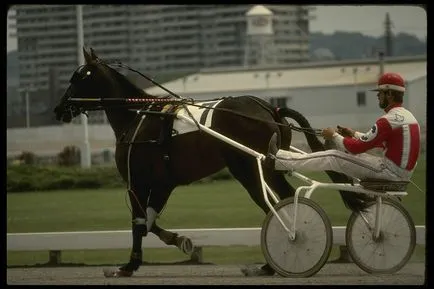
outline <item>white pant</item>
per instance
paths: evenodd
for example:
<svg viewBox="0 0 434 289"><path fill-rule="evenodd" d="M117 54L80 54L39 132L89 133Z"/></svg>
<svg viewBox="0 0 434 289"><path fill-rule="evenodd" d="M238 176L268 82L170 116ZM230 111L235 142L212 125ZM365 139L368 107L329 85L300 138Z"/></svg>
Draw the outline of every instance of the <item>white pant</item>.
<svg viewBox="0 0 434 289"><path fill-rule="evenodd" d="M339 172L355 178L362 179L368 178L383 179L394 181L408 181L411 176L399 176L391 171L385 163L384 158L375 156L365 153L355 155L332 149L318 152L305 154L283 150L278 150L276 155L275 168L277 170L315 171L323 171L327 170Z"/></svg>

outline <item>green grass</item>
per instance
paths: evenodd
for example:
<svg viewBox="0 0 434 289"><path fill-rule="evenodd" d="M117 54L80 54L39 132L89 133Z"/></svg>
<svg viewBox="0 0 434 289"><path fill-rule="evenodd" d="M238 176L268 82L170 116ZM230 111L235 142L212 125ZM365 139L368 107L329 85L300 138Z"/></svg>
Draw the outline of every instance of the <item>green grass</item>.
<svg viewBox="0 0 434 289"><path fill-rule="evenodd" d="M127 203L125 189L110 189L108 190L84 190L14 193L7 194L7 233L94 230L121 230L130 229L131 218ZM239 183L231 180L177 187L173 192L163 213L158 220L158 224L164 228L202 228L225 227L261 227L264 215ZM260 248L239 247L227 248L210 247L204 249L205 261L218 263L263 262L263 257ZM115 250L103 251L64 251L62 262L97 264L109 263L113 264L125 262L129 254L129 250ZM311 198L322 206L329 217L333 226L346 225L350 212L344 205L337 190L316 190ZM424 225L426 216L425 195L410 184L408 188L408 196L404 197L403 205L408 210L416 225ZM8 252L7 265L46 263L48 252ZM144 260L150 262L162 262L167 259L174 260L184 260L188 258L175 249L157 249L144 253ZM413 176L413 180L425 193L425 162L422 158ZM321 173L305 174L319 181L328 181L327 175ZM423 258L425 249L417 248L415 256L418 260ZM291 184L298 186L300 182L291 177Z"/></svg>
<svg viewBox="0 0 434 289"><path fill-rule="evenodd" d="M130 229L130 222L129 201L125 199L125 190L117 189L107 190L82 190L17 193L7 195L7 233L30 232ZM259 227L264 217L262 212L250 198L247 192L236 181L218 181L218 182L179 187L174 191L158 221L161 226L168 228L199 228L222 227ZM337 191L322 189L314 192L311 198L320 204L326 212L334 225L345 225L350 213L345 207ZM410 213L416 224L425 224L425 195L409 185L409 195L403 198L403 204ZM417 182L421 188L425 190L424 178L420 177L421 182ZM324 176L318 175L316 179L327 178Z"/></svg>
<svg viewBox="0 0 434 289"><path fill-rule="evenodd" d="M125 201L125 190L117 189L104 190L58 191L8 194L7 201L8 218L7 225L7 232L35 232L60 231L130 229L131 219L129 208L129 201ZM231 181L222 181L211 184L201 184L177 188L172 195L163 213L158 222L164 227L177 228L220 227L234 226L239 227L259 226L264 216L261 210L257 207L238 183Z"/></svg>

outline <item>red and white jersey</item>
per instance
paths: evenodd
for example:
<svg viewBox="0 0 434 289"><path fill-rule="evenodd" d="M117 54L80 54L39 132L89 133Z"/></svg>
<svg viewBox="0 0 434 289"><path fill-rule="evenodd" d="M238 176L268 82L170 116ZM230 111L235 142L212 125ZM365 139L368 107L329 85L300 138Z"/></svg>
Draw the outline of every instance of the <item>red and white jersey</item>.
<svg viewBox="0 0 434 289"><path fill-rule="evenodd" d="M411 112L399 105L396 105L386 111L386 114L379 118L369 131L365 134L357 133L355 138L347 137L343 137L339 135L334 137L336 144L350 153L357 154L365 152L375 147L382 147L384 156L398 167L407 171L412 171L416 164L419 155L420 141L420 130L418 122Z"/></svg>

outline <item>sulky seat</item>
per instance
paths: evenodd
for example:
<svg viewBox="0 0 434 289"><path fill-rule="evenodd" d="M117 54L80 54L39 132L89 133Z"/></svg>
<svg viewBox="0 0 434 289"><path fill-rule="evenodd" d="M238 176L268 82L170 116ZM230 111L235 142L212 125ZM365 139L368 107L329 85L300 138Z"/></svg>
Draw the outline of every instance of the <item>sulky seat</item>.
<svg viewBox="0 0 434 289"><path fill-rule="evenodd" d="M388 191L401 192L406 191L407 185L410 183L407 181L393 181L381 179L368 178L360 181L360 185L367 189L377 191L384 192Z"/></svg>

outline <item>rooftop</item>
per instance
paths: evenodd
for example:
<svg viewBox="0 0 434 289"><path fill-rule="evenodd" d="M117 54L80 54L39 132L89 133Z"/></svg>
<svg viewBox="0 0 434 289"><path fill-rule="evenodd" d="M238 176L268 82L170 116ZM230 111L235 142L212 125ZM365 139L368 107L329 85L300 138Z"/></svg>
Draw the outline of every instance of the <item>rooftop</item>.
<svg viewBox="0 0 434 289"><path fill-rule="evenodd" d="M264 16L273 15L272 11L269 10L269 9L262 5L257 5L253 7L245 14L248 16Z"/></svg>
<svg viewBox="0 0 434 289"><path fill-rule="evenodd" d="M224 92L255 90L267 90L272 89L337 86L357 83L360 84L369 84L377 81L380 70L379 59L362 59L364 60L344 61L335 61L313 62L288 66L269 67L250 69L235 67L223 69L214 69L202 70L196 73L162 84L166 88L175 93L182 95L186 93L201 93ZM426 64L426 56L420 56L418 57L403 57L385 58L384 63L384 72L391 71L400 73L408 82L427 75ZM161 88L154 86L145 90L150 94L163 95L167 94Z"/></svg>

